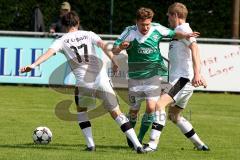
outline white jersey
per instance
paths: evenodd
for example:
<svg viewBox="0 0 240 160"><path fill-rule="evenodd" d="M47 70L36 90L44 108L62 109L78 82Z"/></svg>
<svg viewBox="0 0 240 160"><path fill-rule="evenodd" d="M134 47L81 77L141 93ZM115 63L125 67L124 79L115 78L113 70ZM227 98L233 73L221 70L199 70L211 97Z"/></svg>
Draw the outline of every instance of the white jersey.
<svg viewBox="0 0 240 160"><path fill-rule="evenodd" d="M169 77L170 83L173 83L181 77L187 78L191 81L193 77L193 69L192 56L190 48L188 47L191 43L196 42L196 38L192 37L188 40L184 39L176 40L172 40L170 43L169 47L169 51L168 55L170 63ZM175 28L175 31L179 31L189 33L193 32L188 23L185 23L180 25Z"/></svg>
<svg viewBox="0 0 240 160"><path fill-rule="evenodd" d="M50 47L51 48L57 52L62 51L66 57L71 68L76 78L76 85L79 86L89 87L92 88L96 84L103 78L104 80L104 77L108 77L106 72L105 71L103 66L103 62L96 53L95 46L101 39L99 36L92 32L88 31L77 31L75 32L70 32L64 35L60 38L55 41ZM101 79L100 77L101 74Z"/></svg>

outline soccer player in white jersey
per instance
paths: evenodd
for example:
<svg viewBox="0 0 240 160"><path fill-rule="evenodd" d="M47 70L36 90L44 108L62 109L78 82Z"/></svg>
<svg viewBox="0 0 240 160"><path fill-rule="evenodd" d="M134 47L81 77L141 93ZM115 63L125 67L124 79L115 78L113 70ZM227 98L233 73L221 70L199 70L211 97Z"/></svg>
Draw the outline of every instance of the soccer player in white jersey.
<svg viewBox="0 0 240 160"><path fill-rule="evenodd" d="M77 107L78 115L78 122L86 141L87 145L86 151L95 151L95 144L93 139L91 125L90 121L88 117L87 110L88 104L92 106L92 103L85 102L84 98L86 97L94 99L98 98L102 100L105 107L108 110L112 117L120 127L121 129L131 141L134 145L135 150L139 153L144 153L143 148L138 139L126 116L120 111L118 103L117 98L109 82L110 82L105 70L102 66L101 59L97 58L94 45L100 47L104 52L112 61L115 69L118 68L114 61L112 52L107 50L107 45L103 42L99 36L92 32L88 31L79 31L78 28L80 24L79 16L75 12L71 11L62 17L62 24L66 29L67 33L60 38L54 41L47 51L41 56L32 64L28 66L22 67L20 70L22 73L30 71L51 57L55 52L62 51L66 57L73 72L77 80L76 85L75 95Z"/></svg>
<svg viewBox="0 0 240 160"><path fill-rule="evenodd" d="M156 23L152 23L152 19L154 15L154 13L151 9L142 7L143 8L138 9L136 15L136 25L127 27L117 40L115 41L114 46L112 50L114 54L119 54L125 48L128 55L128 79L129 96L130 106L129 117L132 127L134 127L136 123L137 117L140 107L142 101L146 98L146 110L144 116L143 114L140 130L138 136L141 143L148 129L151 125L154 120L155 114L155 107L161 91L160 82L161 76L167 75L167 68L164 63L160 51L159 44L163 37L167 37L184 38L192 36L198 36L197 32L192 33L176 32L161 25ZM131 148L133 146L128 139L128 144Z"/></svg>
<svg viewBox="0 0 240 160"><path fill-rule="evenodd" d="M192 38L178 40L174 39L170 42L169 49L169 59L170 63L169 80L171 87L168 93L161 95L156 108L156 113L157 117L155 122L153 122L150 137L150 142L144 146L145 150L149 152L151 151L155 151L159 142L160 135L165 125L166 121L166 114L165 109L169 104L168 117L194 145L198 150L208 151L209 149L200 139L196 132L194 130L190 122L183 117L181 113L186 106L189 100L193 93L193 88L195 87L202 86L206 87L206 83L200 73L200 57L198 48L195 37L190 37ZM175 29L175 31L182 31L188 33L193 32L189 25L186 21L188 11L185 5L181 3L175 3L169 6L167 16L168 14L168 20L170 24L170 27Z"/></svg>

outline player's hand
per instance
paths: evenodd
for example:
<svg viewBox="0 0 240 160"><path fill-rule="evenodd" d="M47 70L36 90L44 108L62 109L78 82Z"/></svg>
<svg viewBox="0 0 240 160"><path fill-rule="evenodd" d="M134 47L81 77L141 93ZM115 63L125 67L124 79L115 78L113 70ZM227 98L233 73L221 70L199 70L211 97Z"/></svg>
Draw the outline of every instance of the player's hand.
<svg viewBox="0 0 240 160"><path fill-rule="evenodd" d="M192 81L192 85L195 87L203 86L205 89L207 87L207 83L205 79L200 75L196 76L195 75Z"/></svg>
<svg viewBox="0 0 240 160"><path fill-rule="evenodd" d="M187 40L188 39L192 37L196 37L195 38L200 36L200 33L198 32L193 32L191 33L187 33L186 36Z"/></svg>
<svg viewBox="0 0 240 160"><path fill-rule="evenodd" d="M207 83L205 79L203 77L202 82L202 86L205 88L207 88Z"/></svg>
<svg viewBox="0 0 240 160"><path fill-rule="evenodd" d="M29 72L33 69L34 69L34 68L30 66L26 66L21 68L18 70L22 73Z"/></svg>
<svg viewBox="0 0 240 160"><path fill-rule="evenodd" d="M130 45L130 43L126 41L125 41L123 42L119 45L120 50L121 49L122 50L127 49Z"/></svg>

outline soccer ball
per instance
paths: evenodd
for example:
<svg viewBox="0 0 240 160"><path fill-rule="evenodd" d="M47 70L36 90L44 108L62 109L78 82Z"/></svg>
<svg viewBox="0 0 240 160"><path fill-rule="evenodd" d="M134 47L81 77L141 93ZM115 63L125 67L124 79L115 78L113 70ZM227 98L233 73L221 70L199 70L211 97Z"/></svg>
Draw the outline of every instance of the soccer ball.
<svg viewBox="0 0 240 160"><path fill-rule="evenodd" d="M52 133L48 127L38 127L34 130L33 135L32 137L35 144L48 144L52 139Z"/></svg>

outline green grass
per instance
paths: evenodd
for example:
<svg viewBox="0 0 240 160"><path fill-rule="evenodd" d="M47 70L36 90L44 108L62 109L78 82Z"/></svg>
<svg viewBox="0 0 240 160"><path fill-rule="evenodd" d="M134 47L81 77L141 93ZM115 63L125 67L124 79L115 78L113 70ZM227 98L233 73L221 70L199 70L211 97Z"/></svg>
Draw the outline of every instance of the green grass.
<svg viewBox="0 0 240 160"><path fill-rule="evenodd" d="M59 93L50 88L42 87L10 86L0 86L0 160L13 160L20 159L24 160L37 159L42 159L46 160L51 159L67 160L76 159L102 159L106 160L119 159L119 160L126 159L140 159L147 160L151 159L172 160L191 160L195 159L202 160L228 160L239 159L240 153L239 147L240 141L240 118L239 95L225 94L195 93L192 98L184 114L187 118L191 118L191 122L203 141L207 143L211 148L211 152L201 152L193 150L193 146L180 132L174 125L168 122L162 135L158 151L144 155L139 155L127 147L124 134L120 130L116 123L112 120L108 114L94 119L92 122L93 130L97 151L93 153L82 151L85 147L85 142L78 126L76 122L70 121L64 121L58 118L55 114L55 108L57 103L64 100L73 100L72 95ZM51 129L53 133L53 141L47 145L34 145L32 141L32 133L35 128L44 125ZM121 108L126 113L128 108L126 103L120 99ZM120 91L120 95L127 95L126 91ZM70 108L74 113L74 104ZM139 126L139 122L136 129L138 132ZM144 106L143 104L141 112L143 112ZM147 135L145 142L149 139Z"/></svg>

